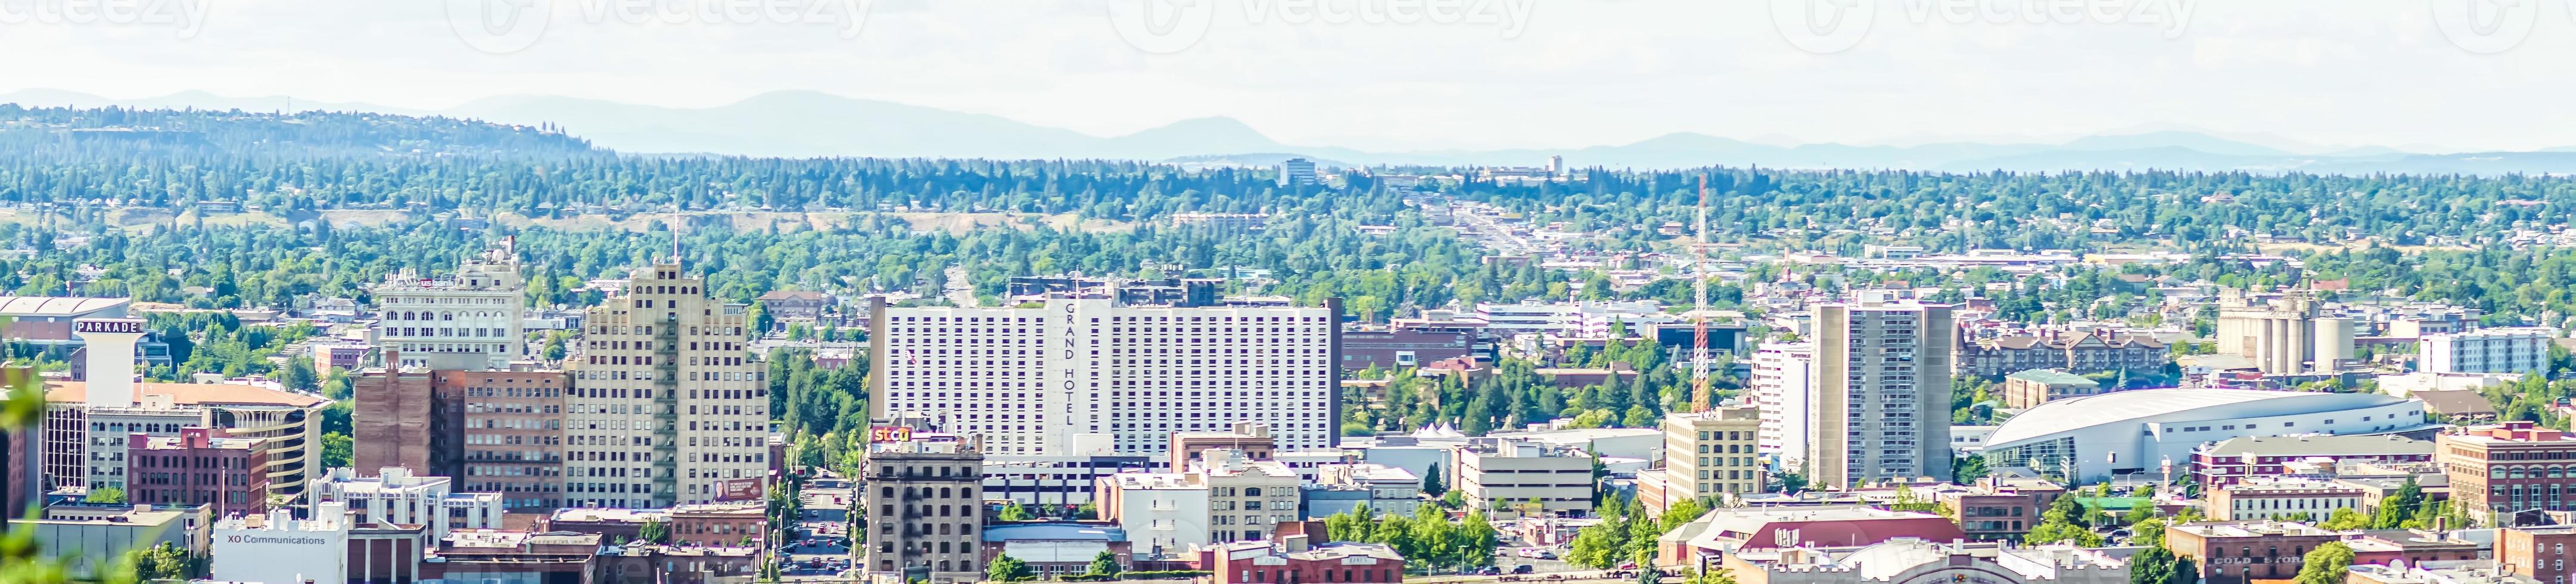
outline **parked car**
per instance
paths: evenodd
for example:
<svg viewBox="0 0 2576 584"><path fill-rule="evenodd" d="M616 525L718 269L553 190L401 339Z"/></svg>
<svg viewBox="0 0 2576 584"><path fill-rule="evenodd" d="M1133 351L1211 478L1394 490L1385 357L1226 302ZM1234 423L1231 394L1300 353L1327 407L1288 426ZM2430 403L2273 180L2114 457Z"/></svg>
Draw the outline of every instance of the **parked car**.
<svg viewBox="0 0 2576 584"><path fill-rule="evenodd" d="M1535 566L1531 564L1521 564L1513 567L1510 573L1517 574L1530 574L1535 572Z"/></svg>

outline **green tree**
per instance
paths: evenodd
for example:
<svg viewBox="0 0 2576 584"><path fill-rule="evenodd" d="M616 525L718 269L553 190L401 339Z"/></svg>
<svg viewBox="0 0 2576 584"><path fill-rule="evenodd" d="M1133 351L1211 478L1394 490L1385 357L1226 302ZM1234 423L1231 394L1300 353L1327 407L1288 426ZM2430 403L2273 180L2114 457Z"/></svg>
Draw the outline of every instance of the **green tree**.
<svg viewBox="0 0 2576 584"><path fill-rule="evenodd" d="M2368 528L2370 520L2349 507L2334 509L2325 521L2317 525L2323 529L2337 531L2348 531Z"/></svg>
<svg viewBox="0 0 2576 584"><path fill-rule="evenodd" d="M1036 576L1034 570L1023 561L1008 555L1000 555L988 566L987 577L988 581L999 582L1022 582L1034 580Z"/></svg>
<svg viewBox="0 0 2576 584"><path fill-rule="evenodd" d="M1115 576L1124 570L1119 563L1114 552L1107 550L1103 550L1092 559L1088 568L1087 574L1106 576Z"/></svg>
<svg viewBox="0 0 2576 584"><path fill-rule="evenodd" d="M354 447L353 441L349 436L336 432L323 434L321 441L321 464L326 468L342 468L349 467L352 463Z"/></svg>
<svg viewBox="0 0 2576 584"><path fill-rule="evenodd" d="M109 504L121 504L127 501L126 493L120 488L109 486L90 490L83 500L90 503Z"/></svg>
<svg viewBox="0 0 2576 584"><path fill-rule="evenodd" d="M166 541L156 546L131 552L134 571L141 580L188 580L198 572L196 558Z"/></svg>
<svg viewBox="0 0 2576 584"><path fill-rule="evenodd" d="M1442 481L1442 469L1439 463L1435 462L1430 466L1422 479L1421 492L1428 495L1437 497L1450 491Z"/></svg>
<svg viewBox="0 0 2576 584"><path fill-rule="evenodd" d="M286 365L277 371L277 381L284 387L291 390L306 392L317 391L319 379L310 357L296 357L287 361Z"/></svg>
<svg viewBox="0 0 2576 584"><path fill-rule="evenodd" d="M668 544L670 537L667 525L663 521L656 519L649 519L639 527L637 540L657 544Z"/></svg>
<svg viewBox="0 0 2576 584"><path fill-rule="evenodd" d="M998 514L997 521L1012 522L1025 521L1032 518L1030 513L1015 501L1005 503Z"/></svg>
<svg viewBox="0 0 2576 584"><path fill-rule="evenodd" d="M2103 538L2090 530L2074 524L2074 516L2079 515L2077 499L2073 494L2060 496L2043 515L2043 521L2025 536L2024 542L2032 545L2067 542L2086 547L2100 547L2103 543Z"/></svg>
<svg viewBox="0 0 2576 584"><path fill-rule="evenodd" d="M1707 513L1708 507L1696 498L1678 502L1666 510L1660 518L1660 525L1661 531L1668 532L1692 521Z"/></svg>
<svg viewBox="0 0 2576 584"><path fill-rule="evenodd" d="M2355 558L2355 553L2350 547L2340 542L2328 542L2311 551L2304 557L2302 566L2294 580L2295 584L2340 584L2346 581L2348 570Z"/></svg>

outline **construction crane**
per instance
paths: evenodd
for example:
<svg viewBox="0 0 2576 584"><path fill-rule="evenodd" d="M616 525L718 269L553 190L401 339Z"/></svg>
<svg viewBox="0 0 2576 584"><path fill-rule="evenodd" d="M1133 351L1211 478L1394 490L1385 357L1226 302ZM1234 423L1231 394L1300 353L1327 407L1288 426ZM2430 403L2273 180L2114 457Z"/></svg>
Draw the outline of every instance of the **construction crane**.
<svg viewBox="0 0 2576 584"><path fill-rule="evenodd" d="M1694 390L1691 412L1704 412L1713 401L1709 380L1711 364L1708 341L1708 291L1706 261L1708 241L1708 217L1710 193L1705 174L1700 177L1694 242L1692 246L1693 262L1692 276L1694 291L1694 340L1692 361Z"/></svg>

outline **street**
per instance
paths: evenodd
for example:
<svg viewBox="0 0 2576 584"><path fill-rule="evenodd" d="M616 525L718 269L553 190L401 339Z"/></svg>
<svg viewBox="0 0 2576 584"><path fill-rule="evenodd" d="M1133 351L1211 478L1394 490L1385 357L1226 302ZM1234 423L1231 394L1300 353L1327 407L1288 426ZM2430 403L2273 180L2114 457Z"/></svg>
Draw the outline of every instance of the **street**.
<svg viewBox="0 0 2576 584"><path fill-rule="evenodd" d="M781 558L780 577L784 582L845 580L844 574L850 571L855 560L850 545L846 510L855 494L849 482L831 475L825 470L809 481L801 492L803 512L793 533L798 539L782 544L779 550Z"/></svg>

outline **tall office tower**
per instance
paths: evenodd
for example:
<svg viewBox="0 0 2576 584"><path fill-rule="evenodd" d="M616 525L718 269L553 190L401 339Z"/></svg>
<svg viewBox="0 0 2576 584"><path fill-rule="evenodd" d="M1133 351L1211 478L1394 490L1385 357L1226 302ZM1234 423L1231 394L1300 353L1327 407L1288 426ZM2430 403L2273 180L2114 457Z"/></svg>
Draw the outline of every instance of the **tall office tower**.
<svg viewBox="0 0 2576 584"><path fill-rule="evenodd" d="M1266 424L1279 450L1333 447L1337 433L1338 300L1319 308L1270 308L1123 306L1105 298L1048 298L1041 308L888 308L880 299L871 306L873 382L881 397L869 400L873 417L918 414L941 415L950 432L981 437L983 452L996 455L1071 455L1078 438L1110 437L1117 455L1165 455L1173 433L1225 431L1240 421Z"/></svg>
<svg viewBox="0 0 2576 584"><path fill-rule="evenodd" d="M1810 483L1819 487L1844 487L1893 479L1928 477L1946 481L1951 475L1950 436L1951 362L1957 334L1950 306L1893 302L1883 295L1865 293L1858 302L1819 305L1814 309L1815 363L1808 403L1807 471Z"/></svg>
<svg viewBox="0 0 2576 584"><path fill-rule="evenodd" d="M507 369L509 362L520 357L525 343L522 313L524 288L512 241L505 240L461 264L454 274L443 277L426 277L408 270L389 275L386 281L369 291L376 301L379 321L376 331L379 347L399 351L403 360L394 367L463 370Z"/></svg>
<svg viewBox="0 0 2576 584"><path fill-rule="evenodd" d="M869 443L862 469L861 503L866 510L868 535L861 555L862 569L872 575L900 575L904 581L973 582L984 580L985 572L980 564L984 507L976 491L982 483L982 456L974 437L916 435L904 440Z"/></svg>
<svg viewBox="0 0 2576 584"><path fill-rule="evenodd" d="M1805 458L1809 396L1815 352L1814 342L1761 344L1754 353L1750 389L1760 413L1759 452L1778 455L1787 468L1795 469Z"/></svg>
<svg viewBox="0 0 2576 584"><path fill-rule="evenodd" d="M657 508L762 495L761 478L766 474L767 401L763 367L745 350L747 305L707 300L702 279L685 276L676 260L635 271L621 294L587 311L581 354L568 359L572 389L565 398L565 504Z"/></svg>

